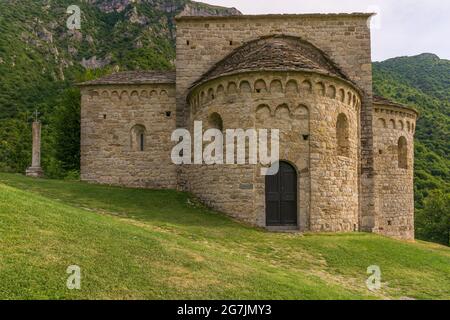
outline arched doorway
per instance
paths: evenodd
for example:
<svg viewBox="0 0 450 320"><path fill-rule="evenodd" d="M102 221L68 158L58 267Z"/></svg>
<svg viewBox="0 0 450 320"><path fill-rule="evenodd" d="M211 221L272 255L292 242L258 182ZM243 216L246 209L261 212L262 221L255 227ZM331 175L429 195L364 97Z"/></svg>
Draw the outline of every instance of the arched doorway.
<svg viewBox="0 0 450 320"><path fill-rule="evenodd" d="M270 176L266 176L266 226L297 226L297 173L295 168L287 162L280 161L279 171L276 175Z"/></svg>

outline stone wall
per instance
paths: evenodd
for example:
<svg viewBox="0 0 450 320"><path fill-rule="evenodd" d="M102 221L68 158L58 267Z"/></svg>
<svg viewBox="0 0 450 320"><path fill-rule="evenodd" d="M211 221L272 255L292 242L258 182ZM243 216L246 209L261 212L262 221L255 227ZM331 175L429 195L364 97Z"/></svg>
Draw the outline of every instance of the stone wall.
<svg viewBox="0 0 450 320"><path fill-rule="evenodd" d="M177 126L186 127L189 123L189 108L186 102L189 87L215 64L238 47L249 41L272 34L281 34L299 37L311 43L325 52L347 75L362 91L360 117L361 129L358 134L361 144L359 174L360 216L360 226L362 230L371 231L374 226L375 209L374 198L373 165L372 95L372 75L371 64L370 31L368 27L369 14L344 14L336 15L309 14L305 15L277 15L222 17L181 17L177 19L177 59L176 63L177 73Z"/></svg>
<svg viewBox="0 0 450 320"><path fill-rule="evenodd" d="M373 103L370 46L370 32L367 25L369 14L313 15L279 15L224 17L181 17L177 19L177 73L176 89L174 84L93 84L82 86L81 135L81 178L86 181L123 186L153 188L177 188L193 192L207 205L254 225L266 227L265 177L260 174L261 165L174 165L170 158L172 149L171 134L176 127L187 127L192 133L194 121L202 121L204 128L237 129L280 129L280 160L290 163L297 171L298 226L301 231L327 232L370 231L404 239L414 239L414 208L413 189L414 135L417 113L405 107L391 103ZM238 70L235 74L225 73L193 86L208 70L238 47L249 41L276 34L300 37L321 50L343 71L350 81L334 76L306 70L276 71Z"/></svg>
<svg viewBox="0 0 450 320"><path fill-rule="evenodd" d="M375 111L374 124L375 169L376 217L374 231L388 236L411 240L414 239L414 189L413 184L414 162L414 136L417 114L410 109L393 106L376 104L374 107Z"/></svg>
<svg viewBox="0 0 450 320"><path fill-rule="evenodd" d="M176 188L177 177L176 168L171 161L170 155L173 144L170 139L176 124L175 99L175 86L163 84L145 85L103 85L82 87L81 124L81 179L85 181L107 184L134 187L159 188ZM142 147L140 142L141 134L143 139Z"/></svg>
<svg viewBox="0 0 450 320"><path fill-rule="evenodd" d="M219 78L208 82L196 88L188 98L191 103L189 128L192 132L193 121L201 121L208 125L211 114L218 113L222 119L223 129L276 128L280 129L280 159L288 162L296 168L298 177L298 213L299 229L303 231L352 231L358 228L358 161L360 96L349 83L335 78L300 72L255 72ZM254 225L265 226L265 177L260 175L260 165L225 165L205 166L193 165L183 167L183 183L187 189L195 194L204 202L215 208ZM337 156L337 146L336 125L339 114L344 115L348 121L347 142L348 154L344 156Z"/></svg>

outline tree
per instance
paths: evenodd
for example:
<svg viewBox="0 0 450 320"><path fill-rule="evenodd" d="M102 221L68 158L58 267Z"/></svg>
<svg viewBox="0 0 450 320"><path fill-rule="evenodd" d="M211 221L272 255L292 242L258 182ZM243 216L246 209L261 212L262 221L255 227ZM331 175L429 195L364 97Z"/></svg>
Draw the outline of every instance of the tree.
<svg viewBox="0 0 450 320"><path fill-rule="evenodd" d="M80 166L80 91L76 88L71 88L66 90L61 98L60 104L56 112L54 120L55 128L55 156L61 163L63 170L68 171L79 170Z"/></svg>
<svg viewBox="0 0 450 320"><path fill-rule="evenodd" d="M439 190L440 191L434 191L424 200L424 208L418 211L416 218L416 229L417 237L421 239L442 244L445 245L450 246L450 193Z"/></svg>

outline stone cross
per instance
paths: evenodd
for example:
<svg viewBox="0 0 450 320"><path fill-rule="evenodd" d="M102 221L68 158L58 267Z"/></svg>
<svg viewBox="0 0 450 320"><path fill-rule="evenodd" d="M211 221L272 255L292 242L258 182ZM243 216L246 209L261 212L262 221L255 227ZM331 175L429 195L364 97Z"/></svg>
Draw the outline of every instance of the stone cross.
<svg viewBox="0 0 450 320"><path fill-rule="evenodd" d="M32 177L42 177L44 173L41 167L41 124L38 119L39 113L37 110L34 112L35 120L32 125L32 136L33 140L32 149L32 165L26 171L26 175Z"/></svg>
<svg viewBox="0 0 450 320"><path fill-rule="evenodd" d="M35 122L39 122L38 117L40 114L37 109L36 109L34 113L35 118Z"/></svg>

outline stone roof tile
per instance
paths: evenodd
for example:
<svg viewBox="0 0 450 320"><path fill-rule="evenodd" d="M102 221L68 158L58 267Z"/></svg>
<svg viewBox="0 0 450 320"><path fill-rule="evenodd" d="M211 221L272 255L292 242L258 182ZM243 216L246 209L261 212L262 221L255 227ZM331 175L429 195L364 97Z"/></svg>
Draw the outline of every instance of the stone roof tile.
<svg viewBox="0 0 450 320"><path fill-rule="evenodd" d="M248 43L237 49L215 65L196 82L193 86L197 85L216 78L227 75L255 71L302 71L313 72L338 77L349 81L347 76L327 56L327 55L309 43L298 38L294 37L279 35L274 36L265 37Z"/></svg>
<svg viewBox="0 0 450 320"><path fill-rule="evenodd" d="M79 84L80 86L103 85L131 84L175 84L176 80L176 71L127 71L123 72L114 73L109 75L95 80L89 81Z"/></svg>
<svg viewBox="0 0 450 320"><path fill-rule="evenodd" d="M387 106L396 107L407 110L412 111L418 115L419 115L419 113L416 109L409 106L404 105L393 101L381 96L376 96L376 94L373 98L373 103L379 105L383 105Z"/></svg>

